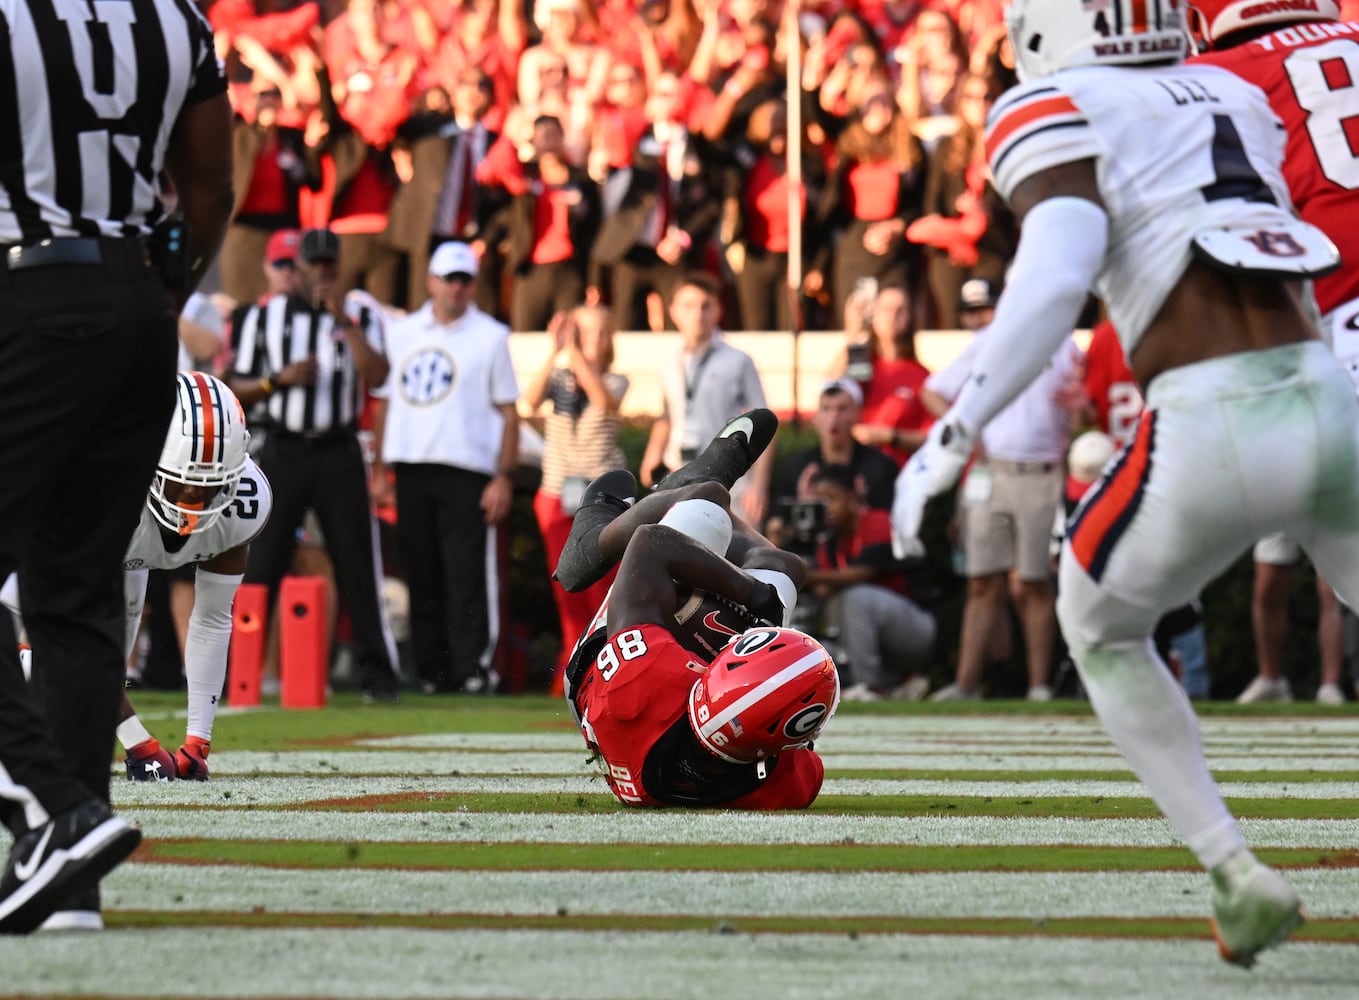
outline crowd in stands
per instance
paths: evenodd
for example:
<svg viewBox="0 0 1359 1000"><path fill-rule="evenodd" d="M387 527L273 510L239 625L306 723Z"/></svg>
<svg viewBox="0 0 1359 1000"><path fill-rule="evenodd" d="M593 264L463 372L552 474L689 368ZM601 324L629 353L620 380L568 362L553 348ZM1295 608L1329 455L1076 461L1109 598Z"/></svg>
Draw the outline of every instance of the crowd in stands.
<svg viewBox="0 0 1359 1000"><path fill-rule="evenodd" d="M982 127L988 102L1014 81L997 0L830 0L804 3L797 14L801 67L800 136L789 137L786 72L791 37L781 0L321 0L217 0L207 7L236 108L236 215L222 255L220 289L240 304L265 293L259 263L272 231L327 225L343 239L342 286L360 287L395 308L419 307L430 246L452 237L471 243L482 257L478 305L518 330L543 330L551 314L583 301L612 305L620 329L662 328L669 291L687 270L706 270L722 282L726 329L789 329L795 320L786 281L791 224L787 167L790 140L800 151L804 286L799 319L805 328L838 327L857 278L918 288L916 321L925 326L953 326L958 289L969 276L999 281L1015 242L1014 224L986 180Z"/></svg>
<svg viewBox="0 0 1359 1000"><path fill-rule="evenodd" d="M476 259L457 273L473 283L475 306L517 331L550 331L557 348L540 372L518 372L522 412L537 410L546 442L535 512L550 564L561 550L583 483L620 462L618 405L629 382L612 368L614 331L680 330L679 356L656 360L667 397L638 472L645 487L679 464L734 412L762 404L757 360L725 347L730 385L705 370L718 319L723 330L846 329L845 347L829 372L812 420L817 445L757 474L733 505L814 566L803 623L842 643L847 698L922 697L931 665L959 663L941 698L977 697L985 664L1024 649L1030 698L1050 698L1058 652L1047 536L1062 500L1068 432L1094 426L1118 438L1137 389L1110 415L1111 393L1072 343L1030 411L996 422L994 451L960 490L957 561L969 582L959 631L936 620L937 580L891 557L886 528L895 473L922 441L957 379L934 379L915 354L915 330L984 327L1018 241L1018 226L990 183L983 135L987 109L1016 80L998 0L804 0L794 18L779 0L218 0L207 5L235 106L236 206L216 277L209 286L224 314L288 290L299 230L325 228L336 234L340 293L360 289L392 314L419 309L439 282L430 257L447 240L467 244ZM798 150L804 278L798 295L789 294L790 147ZM584 596L555 590L566 647L592 615L607 582ZM796 36L802 70L797 115L787 105L786 66ZM1011 512L1011 534L981 525L1000 506ZM701 406L703 392L732 395Z"/></svg>

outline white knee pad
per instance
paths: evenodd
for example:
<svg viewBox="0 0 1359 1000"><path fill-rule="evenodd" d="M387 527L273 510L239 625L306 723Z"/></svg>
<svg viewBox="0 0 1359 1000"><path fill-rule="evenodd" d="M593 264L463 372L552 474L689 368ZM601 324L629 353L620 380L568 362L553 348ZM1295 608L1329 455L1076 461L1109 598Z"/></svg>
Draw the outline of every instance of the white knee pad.
<svg viewBox="0 0 1359 1000"><path fill-rule="evenodd" d="M731 518L727 511L711 501L700 499L689 499L674 504L661 519L659 523L668 527L697 541L716 554L725 557L732 538L733 530Z"/></svg>

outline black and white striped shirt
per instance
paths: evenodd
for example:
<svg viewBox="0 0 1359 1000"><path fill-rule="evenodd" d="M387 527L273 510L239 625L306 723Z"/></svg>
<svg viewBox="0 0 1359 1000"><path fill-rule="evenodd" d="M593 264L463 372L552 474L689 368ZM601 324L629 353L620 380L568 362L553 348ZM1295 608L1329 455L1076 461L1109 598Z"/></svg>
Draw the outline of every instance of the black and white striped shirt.
<svg viewBox="0 0 1359 1000"><path fill-rule="evenodd" d="M0 0L0 244L33 243L49 237L147 235L163 213L158 180L172 129L183 107L225 93L227 83L214 51L212 31L191 0L126 0L96 3L85 0Z"/></svg>
<svg viewBox="0 0 1359 1000"><path fill-rule="evenodd" d="M237 311L232 333L234 356L233 375L245 378L272 378L287 365L315 356L319 370L313 385L281 386L252 410L249 422L294 433L321 433L353 426L362 408L364 388L351 349L328 310L314 308L297 296L275 295L263 303ZM381 354L384 350L384 317L372 306L347 302L347 314L363 328L368 344Z"/></svg>

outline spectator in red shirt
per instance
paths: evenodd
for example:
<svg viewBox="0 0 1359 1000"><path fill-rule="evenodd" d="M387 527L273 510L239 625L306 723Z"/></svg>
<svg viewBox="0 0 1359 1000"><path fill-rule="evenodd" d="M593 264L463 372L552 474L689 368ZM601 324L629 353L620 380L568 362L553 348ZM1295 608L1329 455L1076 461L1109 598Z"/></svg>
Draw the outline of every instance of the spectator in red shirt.
<svg viewBox="0 0 1359 1000"><path fill-rule="evenodd" d="M911 297L902 287L888 286L874 292L870 286L863 287L846 309L847 346L832 368L831 377L846 375L864 385L864 401L861 422L854 427L854 438L864 444L880 448L900 466L923 442L933 420L920 398L920 390L931 372L916 359Z"/></svg>
<svg viewBox="0 0 1359 1000"><path fill-rule="evenodd" d="M912 599L906 565L892 555L890 513L867 507L857 492L852 471L843 465L822 467L814 481L815 490L826 510L826 530L816 547L815 566L808 571L806 589L826 602L827 619L838 631L844 654L838 662L849 675L842 697L846 701L872 701L887 697L918 701L930 687L922 671L932 653L937 629L933 615Z"/></svg>
<svg viewBox="0 0 1359 1000"><path fill-rule="evenodd" d="M820 199L813 230L820 238L804 281L804 290L811 296L829 289L833 316L841 317L856 279L872 276L884 285L913 286L919 271L919 253L903 236L909 223L920 217L924 190L926 159L923 146L911 131L911 123L900 111L890 90L884 86L867 96L836 144L837 161ZM841 235L837 245L832 238L837 231Z"/></svg>
<svg viewBox="0 0 1359 1000"><path fill-rule="evenodd" d="M592 177L602 184L616 171L630 165L634 149L649 124L646 113L647 85L643 72L636 65L616 58L607 73L603 100L595 109L592 119L590 149L587 158L587 167Z"/></svg>
<svg viewBox="0 0 1359 1000"><path fill-rule="evenodd" d="M320 166L315 151L308 146L302 130L279 123L283 92L273 83L259 75L252 81L250 106L242 108L233 128L234 183L236 196L234 213L221 252L222 289L238 303L250 304L266 292L266 282L261 267L269 237L275 230L299 228L299 195L303 186L314 190L320 186Z"/></svg>
<svg viewBox="0 0 1359 1000"><path fill-rule="evenodd" d="M507 110L516 102L518 61L525 44L527 31L521 4L510 0L471 0L458 8L452 30L445 35L435 56L430 70L433 80L452 92L465 72L477 68L491 78L495 98L486 123L488 128L500 130Z"/></svg>
<svg viewBox="0 0 1359 1000"><path fill-rule="evenodd" d="M512 198L508 211L502 215L503 228L493 227L484 238L489 242L499 242L503 232L509 239L507 263L515 281L511 297L511 329L517 331L544 330L553 315L567 313L584 299L586 268L601 213L598 188L583 169L572 165L566 158L562 122L551 116L540 116L534 124L532 144L534 156L530 161L507 160L505 171L495 179Z"/></svg>
<svg viewBox="0 0 1359 1000"><path fill-rule="evenodd" d="M750 117L745 133L745 141L736 148L726 184L728 200L723 214L722 237L729 266L734 274L740 310L740 328L751 330L792 330L793 317L787 277L792 224L789 209L790 184L787 174L787 108L781 99L761 104ZM802 207L800 218L806 240L806 182L797 197ZM813 172L814 158L803 156L804 179Z"/></svg>

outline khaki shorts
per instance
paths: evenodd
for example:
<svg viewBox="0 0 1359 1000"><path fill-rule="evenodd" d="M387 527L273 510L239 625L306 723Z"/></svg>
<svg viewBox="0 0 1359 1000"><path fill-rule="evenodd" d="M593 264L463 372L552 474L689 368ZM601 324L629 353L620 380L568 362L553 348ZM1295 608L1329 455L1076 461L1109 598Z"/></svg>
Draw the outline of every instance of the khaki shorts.
<svg viewBox="0 0 1359 1000"><path fill-rule="evenodd" d="M1064 472L1061 462L1043 463L1016 463L999 460L990 460L973 466L961 491L965 572L968 577L987 576L1014 570L1022 580L1043 580L1052 574L1049 547L1054 519L1062 496Z"/></svg>

